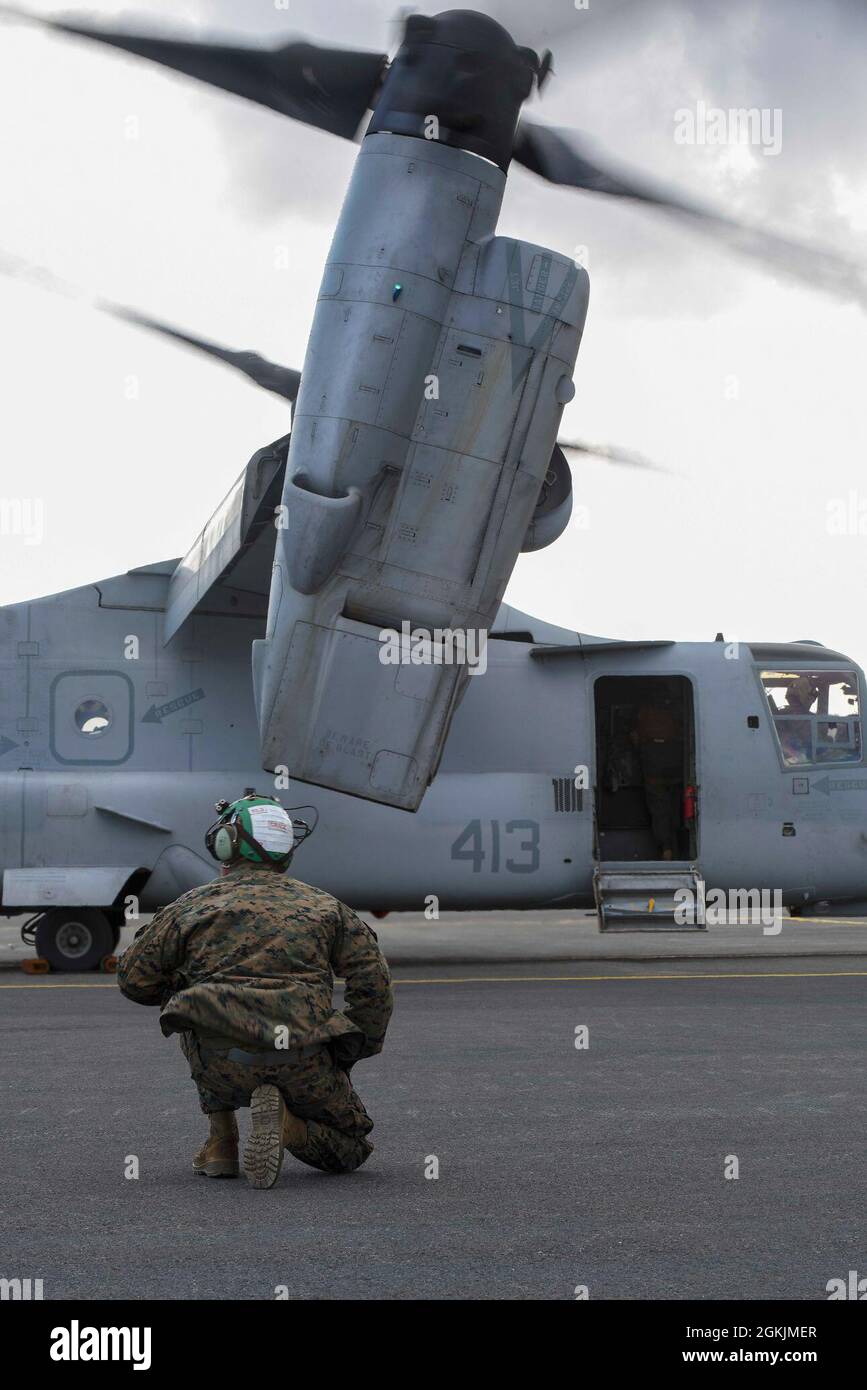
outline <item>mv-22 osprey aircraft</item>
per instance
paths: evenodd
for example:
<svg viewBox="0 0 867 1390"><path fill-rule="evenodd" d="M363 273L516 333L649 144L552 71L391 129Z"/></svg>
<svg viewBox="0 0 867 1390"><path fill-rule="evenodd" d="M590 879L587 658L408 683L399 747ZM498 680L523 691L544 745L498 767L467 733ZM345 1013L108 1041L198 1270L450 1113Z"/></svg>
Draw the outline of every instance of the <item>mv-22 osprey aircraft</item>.
<svg viewBox="0 0 867 1390"><path fill-rule="evenodd" d="M571 135L519 120L520 107L551 67L487 16L458 11L409 19L395 59L293 43L274 49L183 42L58 21L35 22L143 56L334 133L351 138L372 108L325 270L302 373L226 350L138 314L129 316L228 362L295 403L291 434L258 451L186 555L0 612L0 856L3 914L36 913L36 950L57 969L91 969L114 948L130 901L147 913L215 875L202 846L209 804L271 774L284 802L314 802L320 827L303 852L302 875L363 910L475 909L597 906L602 928L675 927L678 888L774 889L796 913L832 901L867 908L867 787L860 719L863 676L848 657L815 643L619 641L561 629L502 604L517 554L549 544L565 531L572 503L570 470L557 440L587 310L588 275L567 256L496 234L498 215L512 158L553 182L654 204L824 287L851 290L858 273L833 256L785 243L589 161Z"/></svg>

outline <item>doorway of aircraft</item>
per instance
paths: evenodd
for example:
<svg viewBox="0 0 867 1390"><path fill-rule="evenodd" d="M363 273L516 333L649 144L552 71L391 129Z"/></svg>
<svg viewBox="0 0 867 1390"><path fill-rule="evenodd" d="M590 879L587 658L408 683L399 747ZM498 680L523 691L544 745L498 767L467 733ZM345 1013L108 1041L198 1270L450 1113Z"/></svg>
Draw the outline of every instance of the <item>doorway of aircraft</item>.
<svg viewBox="0 0 867 1390"><path fill-rule="evenodd" d="M694 708L691 682L683 676L601 676L595 683L594 697L596 728L595 855L601 861L653 861L692 862L697 855L695 737Z"/></svg>

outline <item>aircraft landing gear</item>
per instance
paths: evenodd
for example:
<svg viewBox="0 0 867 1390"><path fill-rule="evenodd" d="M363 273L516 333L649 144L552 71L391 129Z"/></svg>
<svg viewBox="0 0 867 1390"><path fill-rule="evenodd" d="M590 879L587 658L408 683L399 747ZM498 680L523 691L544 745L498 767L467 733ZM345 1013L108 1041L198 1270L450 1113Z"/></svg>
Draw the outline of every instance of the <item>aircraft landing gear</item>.
<svg viewBox="0 0 867 1390"><path fill-rule="evenodd" d="M37 955L47 960L55 972L88 971L97 969L104 957L112 953L119 939L120 927L109 914L99 909L56 908L43 915L35 926L35 943Z"/></svg>

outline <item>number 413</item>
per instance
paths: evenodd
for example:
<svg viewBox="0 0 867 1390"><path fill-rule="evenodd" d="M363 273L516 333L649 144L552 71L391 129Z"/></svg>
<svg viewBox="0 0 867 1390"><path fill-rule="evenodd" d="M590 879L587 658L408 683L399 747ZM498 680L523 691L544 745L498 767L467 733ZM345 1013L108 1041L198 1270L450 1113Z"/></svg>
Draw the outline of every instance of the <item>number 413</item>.
<svg viewBox="0 0 867 1390"><path fill-rule="evenodd" d="M501 841L506 838L504 867L511 873L532 873L538 870L540 863L540 824L532 820L510 820L503 825L497 820L483 823L479 818L470 822L461 832L451 846L451 859L472 861L474 874L480 872L486 860L490 872L499 872L502 866Z"/></svg>

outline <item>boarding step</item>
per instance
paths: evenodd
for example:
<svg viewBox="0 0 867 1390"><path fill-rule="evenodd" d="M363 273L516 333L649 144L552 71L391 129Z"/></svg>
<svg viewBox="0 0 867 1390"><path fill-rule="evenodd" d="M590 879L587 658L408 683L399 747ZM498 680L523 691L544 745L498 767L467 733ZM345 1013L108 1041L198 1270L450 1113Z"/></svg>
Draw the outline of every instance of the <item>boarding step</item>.
<svg viewBox="0 0 867 1390"><path fill-rule="evenodd" d="M619 865L608 862L596 868L594 875L594 891L600 931L705 931L704 924L690 919L696 915L688 909L699 900L700 869L696 864L652 861L645 863L632 862ZM686 890L693 896L685 898L682 890Z"/></svg>

